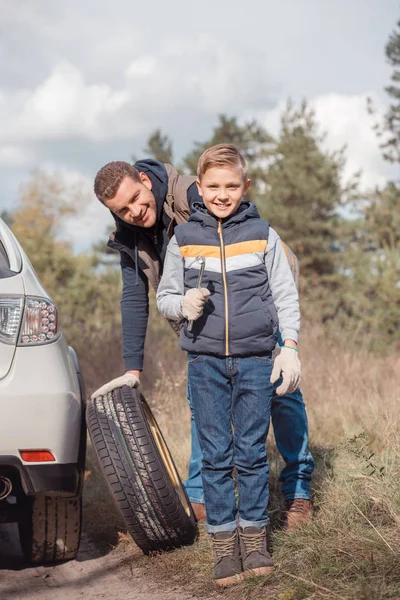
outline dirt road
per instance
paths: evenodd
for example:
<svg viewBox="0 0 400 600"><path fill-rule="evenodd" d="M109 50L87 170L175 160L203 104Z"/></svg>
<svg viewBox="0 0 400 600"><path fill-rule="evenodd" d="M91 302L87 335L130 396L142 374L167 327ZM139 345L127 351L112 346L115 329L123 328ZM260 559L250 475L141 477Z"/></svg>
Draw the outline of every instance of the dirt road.
<svg viewBox="0 0 400 600"><path fill-rule="evenodd" d="M135 565L135 557L117 549L107 553L95 546L85 533L83 535L78 560L50 567L26 568L23 564L16 526L3 524L0 528L0 600L159 600L188 600L196 597L182 589L150 581L148 569Z"/></svg>

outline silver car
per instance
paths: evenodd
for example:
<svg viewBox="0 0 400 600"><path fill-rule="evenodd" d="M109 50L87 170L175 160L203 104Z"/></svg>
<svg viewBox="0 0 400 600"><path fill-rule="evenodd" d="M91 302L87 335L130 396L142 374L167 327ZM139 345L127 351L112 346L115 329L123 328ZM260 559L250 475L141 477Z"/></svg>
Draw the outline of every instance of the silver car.
<svg viewBox="0 0 400 600"><path fill-rule="evenodd" d="M67 344L60 326L57 308L42 286L22 248L4 221L0 219L0 523L17 521L22 549L27 560L33 563L45 563L74 558L78 552L82 514L82 488L84 475L86 432L84 417L84 399L82 378L75 353Z"/></svg>

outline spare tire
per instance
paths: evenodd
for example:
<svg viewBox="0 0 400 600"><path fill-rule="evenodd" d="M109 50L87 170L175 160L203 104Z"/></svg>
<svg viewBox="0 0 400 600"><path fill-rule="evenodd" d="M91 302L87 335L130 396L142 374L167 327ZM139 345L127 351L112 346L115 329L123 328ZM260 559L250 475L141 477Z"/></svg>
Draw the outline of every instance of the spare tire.
<svg viewBox="0 0 400 600"><path fill-rule="evenodd" d="M168 448L151 410L144 397L138 390L124 386L89 401L87 409L87 425L93 446L109 488L129 532L136 543L145 554L175 548L193 543L197 535L196 521L189 501Z"/></svg>

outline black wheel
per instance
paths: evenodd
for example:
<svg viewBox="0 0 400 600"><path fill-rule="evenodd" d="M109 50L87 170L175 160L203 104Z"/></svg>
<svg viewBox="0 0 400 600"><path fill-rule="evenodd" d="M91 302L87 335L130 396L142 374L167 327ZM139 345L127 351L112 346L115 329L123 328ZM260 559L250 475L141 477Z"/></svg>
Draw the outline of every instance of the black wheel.
<svg viewBox="0 0 400 600"><path fill-rule="evenodd" d="M21 516L18 523L21 546L27 562L34 564L44 564L76 558L79 547L82 519L82 499L81 495L71 498L56 497L41 495L33 497L26 497L21 508Z"/></svg>
<svg viewBox="0 0 400 600"><path fill-rule="evenodd" d="M87 427L96 453L110 490L129 532L137 544L145 554L156 551L166 550L193 543L197 535L197 527L191 506L168 448L151 410L143 396L138 390L125 386L88 402L87 412Z"/></svg>

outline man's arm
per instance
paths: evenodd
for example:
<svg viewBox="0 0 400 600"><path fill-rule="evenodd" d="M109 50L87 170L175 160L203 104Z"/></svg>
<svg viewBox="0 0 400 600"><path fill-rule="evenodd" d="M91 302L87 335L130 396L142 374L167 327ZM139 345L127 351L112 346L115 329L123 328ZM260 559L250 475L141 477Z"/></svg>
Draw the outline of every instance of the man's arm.
<svg viewBox="0 0 400 600"><path fill-rule="evenodd" d="M134 371L137 375L143 370L144 348L149 313L148 284L148 279L139 267L137 277L135 266L131 258L125 253L121 253L121 258L120 262L122 275L123 286L122 297L120 305L122 322L123 346L123 355L126 371Z"/></svg>

